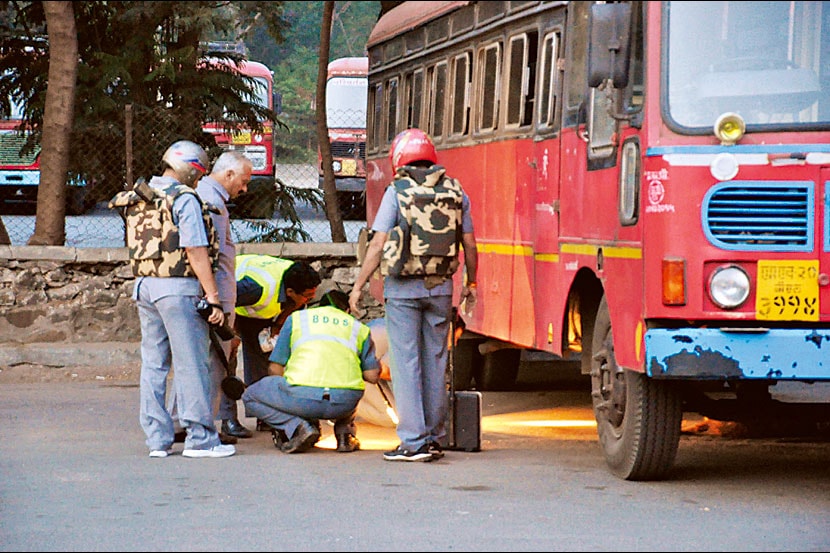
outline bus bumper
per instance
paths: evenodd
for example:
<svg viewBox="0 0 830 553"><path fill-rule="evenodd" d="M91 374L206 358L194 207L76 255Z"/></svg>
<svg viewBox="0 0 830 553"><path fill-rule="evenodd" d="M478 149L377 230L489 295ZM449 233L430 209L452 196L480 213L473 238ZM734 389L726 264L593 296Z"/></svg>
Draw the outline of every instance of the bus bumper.
<svg viewBox="0 0 830 553"><path fill-rule="evenodd" d="M646 373L653 378L682 379L761 379L784 380L830 380L830 328L798 329L724 329L686 328L682 329L651 329L645 334Z"/></svg>

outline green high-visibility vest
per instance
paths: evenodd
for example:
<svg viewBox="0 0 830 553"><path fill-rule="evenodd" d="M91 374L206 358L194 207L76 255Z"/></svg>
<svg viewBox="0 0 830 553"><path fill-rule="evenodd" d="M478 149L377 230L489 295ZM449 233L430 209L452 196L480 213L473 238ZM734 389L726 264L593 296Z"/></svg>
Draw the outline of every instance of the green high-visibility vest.
<svg viewBox="0 0 830 553"><path fill-rule="evenodd" d="M271 319L278 315L281 311L279 300L279 293L284 273L294 262L289 260L267 255L245 254L236 256L235 277L237 281L245 277L249 277L262 287L262 293L258 301L252 305L235 307L236 313L242 316L264 319Z"/></svg>
<svg viewBox="0 0 830 553"><path fill-rule="evenodd" d="M370 334L370 329L345 312L331 306L325 306L298 311L291 315L291 334L290 341L291 353L285 366L284 377L289 384L325 388L365 389L359 353Z"/></svg>

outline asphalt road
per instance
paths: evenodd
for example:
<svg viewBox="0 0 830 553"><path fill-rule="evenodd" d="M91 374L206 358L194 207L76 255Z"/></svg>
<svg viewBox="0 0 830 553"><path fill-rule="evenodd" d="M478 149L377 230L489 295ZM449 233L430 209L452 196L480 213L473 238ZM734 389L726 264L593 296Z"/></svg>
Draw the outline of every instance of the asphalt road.
<svg viewBox="0 0 830 553"><path fill-rule="evenodd" d="M484 392L483 447L482 452L448 452L443 460L430 463L394 463L382 461L381 452L398 444L392 428L358 422L362 450L348 455L334 452L330 426L324 425L324 439L308 454L286 455L275 450L267 432L239 442L237 455L224 459L186 459L178 453L165 459L149 459L138 421L138 387L133 374L94 377L65 370L55 377L29 382L0 374L0 551L249 551L262 550L345 551L830 551L830 440L825 437L751 440L700 432L700 418L687 420L674 472L667 481L634 483L619 480L608 473L598 448L587 389L579 379L551 381L545 373L530 373L524 368L516 392Z"/></svg>

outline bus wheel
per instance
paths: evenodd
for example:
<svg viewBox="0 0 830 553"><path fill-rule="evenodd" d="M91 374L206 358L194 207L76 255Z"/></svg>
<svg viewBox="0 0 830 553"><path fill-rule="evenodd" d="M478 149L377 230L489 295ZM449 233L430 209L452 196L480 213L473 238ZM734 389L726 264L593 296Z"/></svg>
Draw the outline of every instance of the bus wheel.
<svg viewBox="0 0 830 553"><path fill-rule="evenodd" d="M459 391L468 390L472 387L473 375L480 370L484 359L478 349L480 340L472 339L459 339L453 350L453 385L455 390Z"/></svg>
<svg viewBox="0 0 830 553"><path fill-rule="evenodd" d="M516 348L503 348L485 354L480 370L475 372L475 379L478 391L492 391L509 390L514 386L517 378L521 354L521 350Z"/></svg>
<svg viewBox="0 0 830 553"><path fill-rule="evenodd" d="M644 374L624 369L616 363L610 317L607 302L604 296L600 304L595 324L592 345L591 379L593 408L597 424L599 442L611 472L622 479L631 480L655 480L663 478L672 466L678 449L682 416L681 397L669 382L651 380Z"/></svg>

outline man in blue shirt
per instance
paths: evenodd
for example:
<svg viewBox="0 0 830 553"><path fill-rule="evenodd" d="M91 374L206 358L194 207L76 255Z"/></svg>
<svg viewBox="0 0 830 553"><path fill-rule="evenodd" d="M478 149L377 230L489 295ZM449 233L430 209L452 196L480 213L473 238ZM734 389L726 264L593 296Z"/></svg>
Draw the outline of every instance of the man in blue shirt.
<svg viewBox="0 0 830 553"><path fill-rule="evenodd" d="M298 453L311 449L320 437L319 419L333 420L338 452L351 452L359 449L360 444L356 437L355 420L358 404L363 396L365 388L364 382L377 383L381 370L376 355L369 328L348 314L348 295L338 290L331 290L324 295L318 306L294 312L284 323L270 357L269 375L247 387L242 395L247 413L259 418L271 428L275 446L285 453Z"/></svg>
<svg viewBox="0 0 830 553"><path fill-rule="evenodd" d="M430 136L418 129L408 129L397 135L390 148L390 161L396 173L394 182L386 189L372 226L374 233L349 299L352 313L358 313L363 287L379 266L384 276L384 295L385 315L391 360L391 378L399 421L396 430L401 443L395 450L384 453L384 459L390 461L431 461L444 456L439 444L446 435L445 420L449 408L445 375L448 358L448 338L452 308L453 285L452 276L458 265L458 247L463 245L466 282L460 298L470 306L476 301L477 250L469 199L456 180L445 175L445 169L437 164L437 155ZM444 253L439 256L418 254L416 248L426 245L441 245L436 250ZM447 227L430 229L429 224L437 220L446 222ZM408 202L415 194L430 200L425 202ZM441 217L429 216L440 211Z"/></svg>

